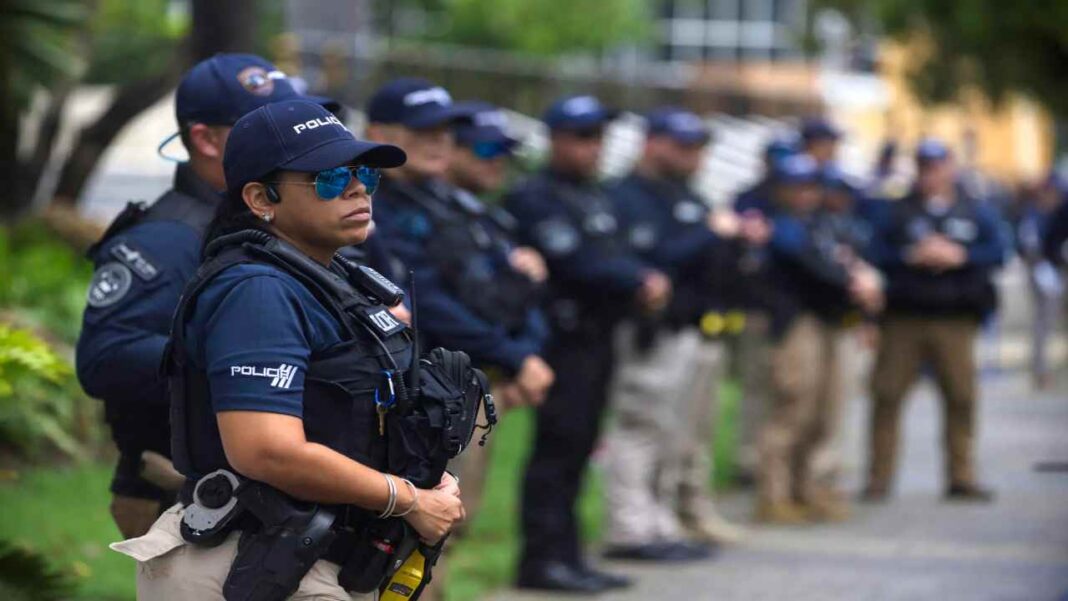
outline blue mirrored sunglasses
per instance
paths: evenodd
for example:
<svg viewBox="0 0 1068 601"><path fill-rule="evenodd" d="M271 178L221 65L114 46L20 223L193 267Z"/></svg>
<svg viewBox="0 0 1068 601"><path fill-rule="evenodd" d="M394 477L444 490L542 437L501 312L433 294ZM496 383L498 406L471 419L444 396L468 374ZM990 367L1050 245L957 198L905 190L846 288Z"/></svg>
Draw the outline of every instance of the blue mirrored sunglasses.
<svg viewBox="0 0 1068 601"><path fill-rule="evenodd" d="M471 147L474 154L479 158L485 160L490 160L510 153L510 148L505 144L501 142L491 141L486 141L482 142L477 142Z"/></svg>
<svg viewBox="0 0 1068 601"><path fill-rule="evenodd" d="M332 200L340 196L351 182L353 176L364 185L368 195L373 195L380 183L381 173L380 169L361 165L362 166L342 166L320 171L316 174L314 182L316 192L322 200Z"/></svg>

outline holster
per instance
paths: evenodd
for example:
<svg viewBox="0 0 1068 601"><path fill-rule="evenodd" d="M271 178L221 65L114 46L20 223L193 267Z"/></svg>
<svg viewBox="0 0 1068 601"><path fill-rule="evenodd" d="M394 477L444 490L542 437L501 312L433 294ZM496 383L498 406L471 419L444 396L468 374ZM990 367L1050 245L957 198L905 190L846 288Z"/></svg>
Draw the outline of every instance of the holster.
<svg viewBox="0 0 1068 601"><path fill-rule="evenodd" d="M335 520L334 511L320 505L301 503L270 487L254 481L246 481L236 492L239 504L260 522L260 527L243 530L237 552L224 586L223 594L225 601L283 601L297 590L303 577L326 552L336 535L332 528Z"/></svg>

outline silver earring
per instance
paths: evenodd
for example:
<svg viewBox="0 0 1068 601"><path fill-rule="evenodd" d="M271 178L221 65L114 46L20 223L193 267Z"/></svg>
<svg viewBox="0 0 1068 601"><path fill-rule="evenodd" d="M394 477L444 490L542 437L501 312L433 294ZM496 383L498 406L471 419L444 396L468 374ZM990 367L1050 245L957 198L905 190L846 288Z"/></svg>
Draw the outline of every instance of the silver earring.
<svg viewBox="0 0 1068 601"><path fill-rule="evenodd" d="M263 213L262 218L265 222L269 223L273 220L273 215L270 213Z"/></svg>

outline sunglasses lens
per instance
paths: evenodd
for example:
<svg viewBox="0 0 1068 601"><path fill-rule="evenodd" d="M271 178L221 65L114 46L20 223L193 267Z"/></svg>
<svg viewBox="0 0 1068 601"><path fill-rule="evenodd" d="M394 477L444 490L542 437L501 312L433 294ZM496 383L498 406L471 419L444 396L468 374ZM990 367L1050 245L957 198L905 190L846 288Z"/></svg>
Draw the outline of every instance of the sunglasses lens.
<svg viewBox="0 0 1068 601"><path fill-rule="evenodd" d="M331 200L336 198L341 195L351 180L351 176L349 168L344 166L321 171L316 175L315 182L316 191L320 198L324 200Z"/></svg>
<svg viewBox="0 0 1068 601"><path fill-rule="evenodd" d="M360 166L355 169L357 179L365 186L366 192L369 196L374 194L379 184L381 176L380 169L366 166Z"/></svg>
<svg viewBox="0 0 1068 601"><path fill-rule="evenodd" d="M472 150L475 155L479 158L485 160L493 159L499 156L506 154L507 150L504 145L497 142L478 142L473 145Z"/></svg>

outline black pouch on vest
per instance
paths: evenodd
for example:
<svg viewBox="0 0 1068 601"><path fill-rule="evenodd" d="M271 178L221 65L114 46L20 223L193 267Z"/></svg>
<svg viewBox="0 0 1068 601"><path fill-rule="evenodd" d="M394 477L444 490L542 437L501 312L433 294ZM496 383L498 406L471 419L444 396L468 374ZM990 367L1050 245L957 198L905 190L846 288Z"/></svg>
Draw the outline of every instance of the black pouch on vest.
<svg viewBox="0 0 1068 601"><path fill-rule="evenodd" d="M405 539L406 527L400 518L384 520L375 520L367 524L357 537L358 542L345 562L338 575L338 584L347 591L366 594L379 590L382 584L394 568L398 548Z"/></svg>

